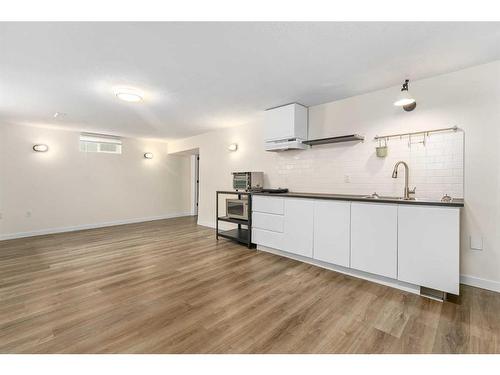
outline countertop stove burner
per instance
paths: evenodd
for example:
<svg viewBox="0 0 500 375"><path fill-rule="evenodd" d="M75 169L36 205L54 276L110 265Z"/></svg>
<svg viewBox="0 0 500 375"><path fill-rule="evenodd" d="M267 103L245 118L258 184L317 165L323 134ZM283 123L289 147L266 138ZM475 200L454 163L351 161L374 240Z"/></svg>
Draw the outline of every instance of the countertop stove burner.
<svg viewBox="0 0 500 375"><path fill-rule="evenodd" d="M265 193L276 194L284 193L288 193L290 191L286 188L268 189L260 188L262 189L252 189L251 192Z"/></svg>

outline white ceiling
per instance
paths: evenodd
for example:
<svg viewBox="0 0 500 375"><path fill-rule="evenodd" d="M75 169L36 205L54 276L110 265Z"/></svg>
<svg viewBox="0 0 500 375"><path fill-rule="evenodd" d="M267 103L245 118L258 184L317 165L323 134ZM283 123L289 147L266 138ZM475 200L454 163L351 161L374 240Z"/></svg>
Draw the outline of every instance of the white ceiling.
<svg viewBox="0 0 500 375"><path fill-rule="evenodd" d="M0 23L0 123L58 126L82 130L134 136L173 139L192 135L221 127L241 125L266 108L290 102L314 105L400 84L406 76L414 80L500 59L500 23L331 23ZM133 86L145 91L145 101L141 103L120 102L112 93L115 85ZM54 112L64 112L65 116L53 118Z"/></svg>

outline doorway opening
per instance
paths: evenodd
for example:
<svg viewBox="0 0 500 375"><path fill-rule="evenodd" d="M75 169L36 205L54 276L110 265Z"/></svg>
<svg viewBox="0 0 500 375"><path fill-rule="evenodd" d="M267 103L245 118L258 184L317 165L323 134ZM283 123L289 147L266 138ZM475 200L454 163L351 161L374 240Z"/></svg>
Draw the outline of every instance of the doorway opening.
<svg viewBox="0 0 500 375"><path fill-rule="evenodd" d="M199 168L200 154L195 154L191 156L191 173L192 189L191 187L192 195L192 200L191 198L192 206L191 212L194 216L198 215L199 199L199 188L200 184L199 175Z"/></svg>

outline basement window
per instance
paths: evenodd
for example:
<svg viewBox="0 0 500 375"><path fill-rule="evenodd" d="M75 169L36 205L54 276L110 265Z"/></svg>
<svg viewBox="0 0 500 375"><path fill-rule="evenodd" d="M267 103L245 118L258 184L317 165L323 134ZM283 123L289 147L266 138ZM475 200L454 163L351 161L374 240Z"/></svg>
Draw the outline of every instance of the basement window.
<svg viewBox="0 0 500 375"><path fill-rule="evenodd" d="M121 154L122 150L122 140L118 137L98 134L82 133L80 136L80 151L83 152L109 153L114 154Z"/></svg>

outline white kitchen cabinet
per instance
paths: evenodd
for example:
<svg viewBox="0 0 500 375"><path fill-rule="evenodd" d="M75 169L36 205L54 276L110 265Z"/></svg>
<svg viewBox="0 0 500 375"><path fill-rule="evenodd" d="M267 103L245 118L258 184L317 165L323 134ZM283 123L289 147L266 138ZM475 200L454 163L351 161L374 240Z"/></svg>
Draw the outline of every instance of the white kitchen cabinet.
<svg viewBox="0 0 500 375"><path fill-rule="evenodd" d="M263 229L271 231L283 233L284 229L284 215L278 215L259 212L253 212L252 217L252 228Z"/></svg>
<svg viewBox="0 0 500 375"><path fill-rule="evenodd" d="M406 206L400 205L398 215L398 280L454 294L459 294L459 233L460 227L459 220L460 208L446 207L416 206Z"/></svg>
<svg viewBox="0 0 500 375"><path fill-rule="evenodd" d="M265 141L270 141L283 140L295 138L306 140L307 138L308 111L307 107L295 103L267 110L264 114L264 135Z"/></svg>
<svg viewBox="0 0 500 375"><path fill-rule="evenodd" d="M350 259L350 213L351 203L343 201L323 200L314 200L314 235L313 258L322 261L346 267L349 267Z"/></svg>
<svg viewBox="0 0 500 375"><path fill-rule="evenodd" d="M255 195L253 201L252 228L252 239L255 244L263 246L285 251L290 253L308 257L312 257L313 249L313 213L314 201L310 199L285 198L262 196Z"/></svg>
<svg viewBox="0 0 500 375"><path fill-rule="evenodd" d="M309 262L322 266L326 264L343 266L346 273L355 272L355 276L363 277L357 270L380 276L386 277L385 281L398 288L403 284L418 292L420 286L455 294L459 294L459 243L460 233L459 223L460 207L452 207L410 204L345 201L283 196L265 196L253 195L253 221L252 236L253 242L265 248L281 250L285 256L293 254L309 258ZM369 280L373 276L365 275Z"/></svg>
<svg viewBox="0 0 500 375"><path fill-rule="evenodd" d="M284 211L284 198L278 197L274 197L254 195L252 199L252 212L259 212L271 214L283 215Z"/></svg>
<svg viewBox="0 0 500 375"><path fill-rule="evenodd" d="M254 195L252 199L252 242L259 245L280 250L285 250L284 222L284 199L280 197L274 197Z"/></svg>
<svg viewBox="0 0 500 375"><path fill-rule="evenodd" d="M284 233L277 232L263 229L256 228L252 228L252 242L258 244L258 245L280 250L286 250L285 245L284 237Z"/></svg>
<svg viewBox="0 0 500 375"><path fill-rule="evenodd" d="M397 222L398 206L393 204L384 204L353 202L351 205L351 268L395 279L397 278Z"/></svg>
<svg viewBox="0 0 500 375"><path fill-rule="evenodd" d="M286 198L285 201L284 226L284 248L287 252L312 258L313 252L313 212L314 202L312 199Z"/></svg>

